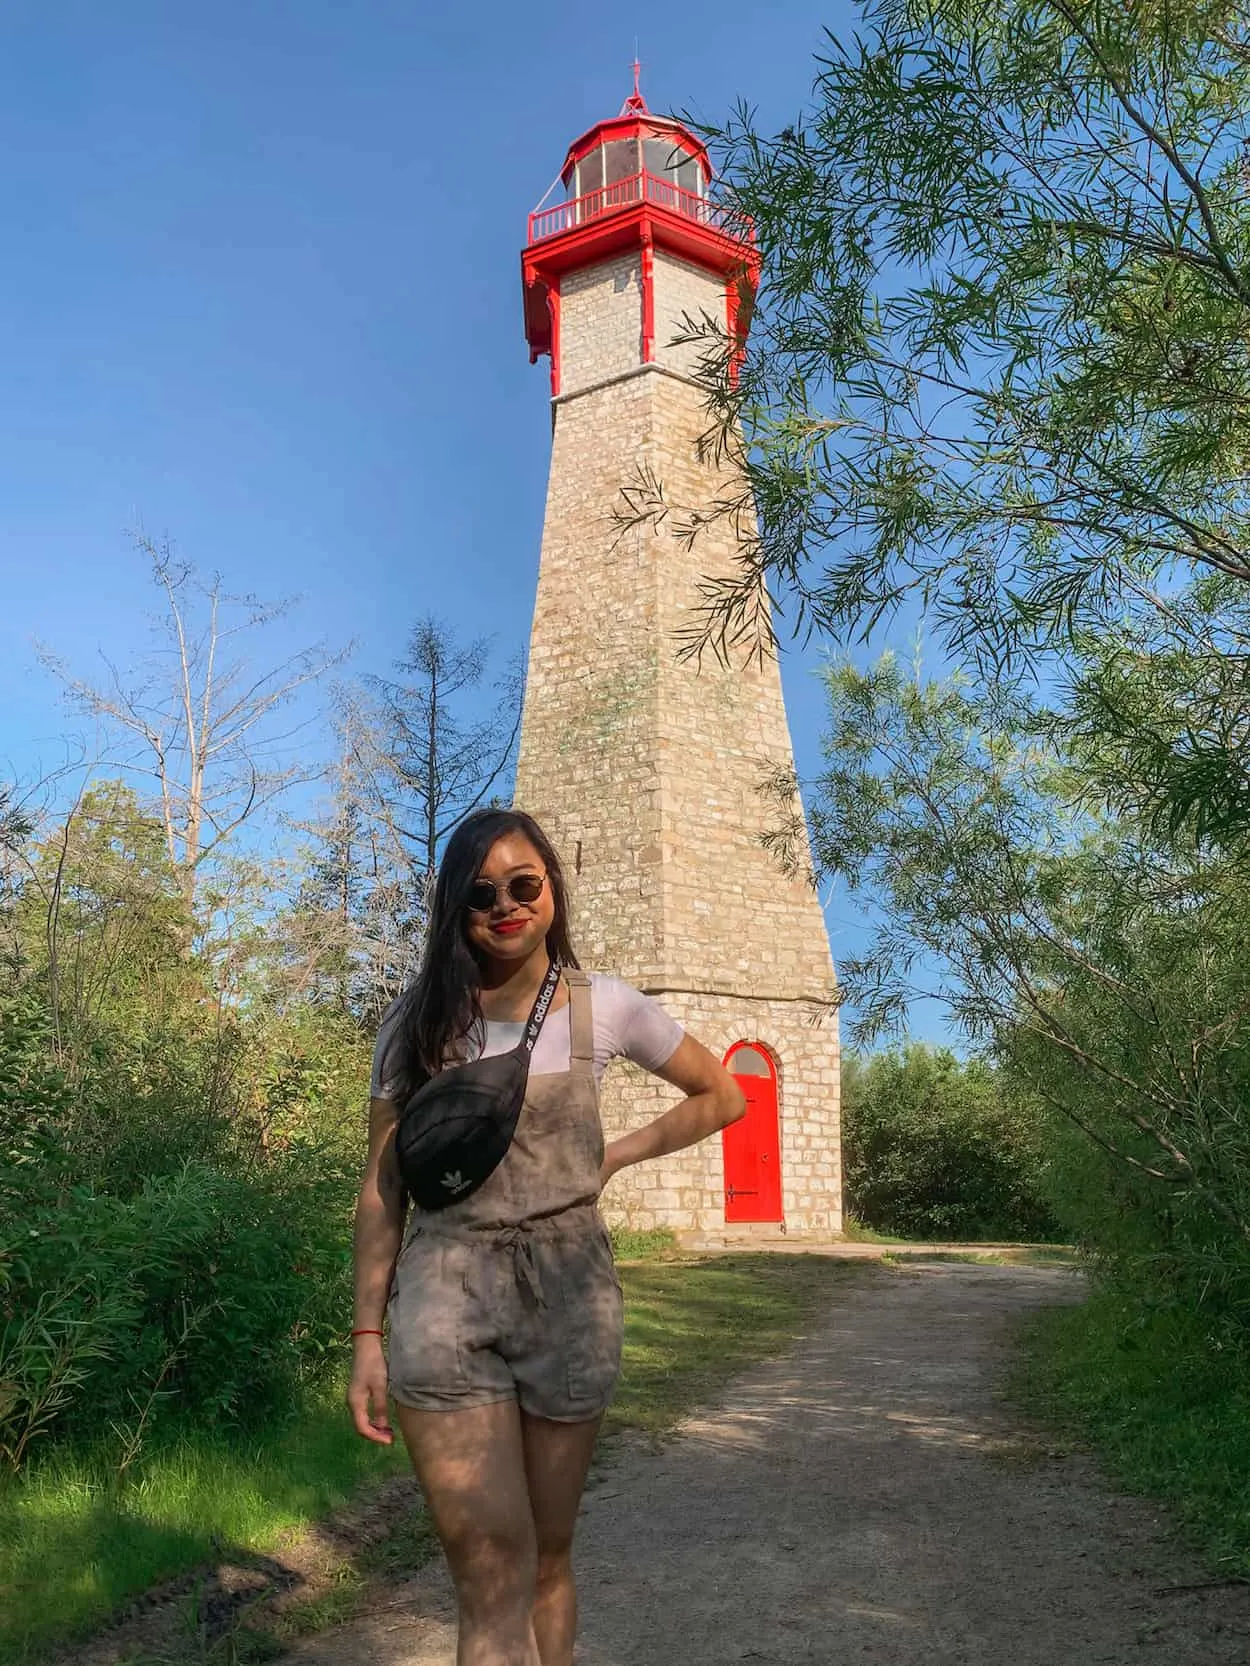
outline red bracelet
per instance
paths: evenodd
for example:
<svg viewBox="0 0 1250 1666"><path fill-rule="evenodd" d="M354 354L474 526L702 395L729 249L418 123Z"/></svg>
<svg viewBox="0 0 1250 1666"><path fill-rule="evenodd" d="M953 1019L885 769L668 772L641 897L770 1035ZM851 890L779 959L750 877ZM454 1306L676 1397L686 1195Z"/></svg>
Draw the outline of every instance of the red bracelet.
<svg viewBox="0 0 1250 1666"><path fill-rule="evenodd" d="M352 1338L363 1335L375 1335L381 1337L385 1333L381 1330L375 1329L357 1329L350 1332Z"/></svg>

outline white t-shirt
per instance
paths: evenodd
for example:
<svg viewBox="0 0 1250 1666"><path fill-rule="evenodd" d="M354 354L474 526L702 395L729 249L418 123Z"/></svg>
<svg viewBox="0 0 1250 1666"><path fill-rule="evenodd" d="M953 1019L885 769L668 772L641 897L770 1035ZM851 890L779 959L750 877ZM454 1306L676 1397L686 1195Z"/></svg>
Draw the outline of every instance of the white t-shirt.
<svg viewBox="0 0 1250 1666"><path fill-rule="evenodd" d="M623 1057L652 1072L667 1062L684 1036L684 1028L653 998L643 994L621 979L592 972L589 976L593 1018L594 1072L598 1082L612 1058ZM569 1069L571 1054L570 1004L547 1016L532 1055L530 1075L563 1073ZM388 1069L388 1057L401 1002L395 1001L382 1018L375 1047L370 1091L372 1097L389 1098L397 1088L394 1072ZM492 1021L486 1024L485 1044L479 1051L470 1039L467 1057L499 1055L515 1047L521 1039L525 1024Z"/></svg>

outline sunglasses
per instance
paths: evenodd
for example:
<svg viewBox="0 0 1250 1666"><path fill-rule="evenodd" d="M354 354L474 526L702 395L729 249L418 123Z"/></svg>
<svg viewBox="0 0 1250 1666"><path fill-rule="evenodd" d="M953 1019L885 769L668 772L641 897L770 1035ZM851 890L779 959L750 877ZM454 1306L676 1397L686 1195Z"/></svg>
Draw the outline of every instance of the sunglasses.
<svg viewBox="0 0 1250 1666"><path fill-rule="evenodd" d="M522 874L501 885L484 879L477 879L468 890L464 905L469 911L481 913L490 911L496 904L497 897L502 893L519 904L531 904L543 893L547 875Z"/></svg>

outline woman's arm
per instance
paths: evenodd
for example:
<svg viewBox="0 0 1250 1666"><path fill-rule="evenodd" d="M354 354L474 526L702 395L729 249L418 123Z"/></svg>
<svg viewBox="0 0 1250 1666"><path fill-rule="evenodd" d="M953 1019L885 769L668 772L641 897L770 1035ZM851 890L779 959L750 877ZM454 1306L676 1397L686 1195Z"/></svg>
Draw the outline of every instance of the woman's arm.
<svg viewBox="0 0 1250 1666"><path fill-rule="evenodd" d="M601 1176L603 1186L619 1169L690 1146L743 1117L746 1108L743 1093L733 1078L702 1044L686 1034L668 1061L653 1073L680 1089L687 1097L643 1128L631 1132L607 1145Z"/></svg>
<svg viewBox="0 0 1250 1666"><path fill-rule="evenodd" d="M354 1330L382 1331L389 1288L403 1233L404 1201L394 1154L394 1134L399 1116L392 1101L376 1097L370 1099L368 1159L356 1209L354 1232ZM387 1367L380 1334L353 1337L353 1364L347 1399L357 1431L365 1438L389 1445L393 1438L387 1411Z"/></svg>

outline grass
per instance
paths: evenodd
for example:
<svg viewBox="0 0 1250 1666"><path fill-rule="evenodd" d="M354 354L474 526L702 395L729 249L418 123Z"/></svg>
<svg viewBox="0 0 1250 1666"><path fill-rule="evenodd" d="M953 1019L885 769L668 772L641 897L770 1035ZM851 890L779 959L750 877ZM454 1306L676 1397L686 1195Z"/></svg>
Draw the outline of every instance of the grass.
<svg viewBox="0 0 1250 1666"><path fill-rule="evenodd" d="M1026 1245L979 1249L974 1244L963 1250L926 1251L901 1245L883 1253L881 1260L884 1265L903 1266L916 1261L989 1265L1060 1266L1077 1267L1080 1258L1074 1249L1066 1246L1042 1246Z"/></svg>
<svg viewBox="0 0 1250 1666"><path fill-rule="evenodd" d="M225 1561L243 1566L407 1469L402 1447L372 1447L353 1434L342 1406L342 1380L334 1380L313 1396L289 1425L244 1438L194 1431L144 1454L125 1485L111 1479L105 1454L55 1454L0 1490L0 1663L25 1666L56 1645L90 1633L141 1592ZM821 1257L752 1255L679 1260L670 1237L661 1233L618 1244L627 1310L624 1372L606 1428L663 1435L690 1409L720 1391L733 1373L788 1346L824 1293L854 1270ZM360 1607L374 1581L419 1566L433 1545L421 1512L411 1512L379 1541L343 1558L340 1568L305 1601L292 1604L261 1632L233 1627L214 1653L206 1653L192 1593L187 1597L186 1651L143 1658L152 1666L175 1659L238 1662L273 1658L285 1639L344 1619Z"/></svg>
<svg viewBox="0 0 1250 1666"><path fill-rule="evenodd" d="M621 1383L605 1424L609 1432L625 1428L663 1435L687 1412L717 1394L729 1378L752 1363L786 1350L823 1297L853 1270L849 1265L818 1256L747 1254L668 1263L623 1264L620 1270L626 1296L625 1356Z"/></svg>
<svg viewBox="0 0 1250 1666"><path fill-rule="evenodd" d="M243 1437L194 1430L147 1451L126 1483L114 1480L106 1452L55 1454L0 1493L0 1661L24 1661L48 1643L84 1632L138 1593L207 1562L247 1557L275 1549L286 1535L346 1504L369 1480L402 1471L406 1461L399 1450L368 1448L347 1426L339 1380L312 1396L289 1425Z"/></svg>
<svg viewBox="0 0 1250 1666"><path fill-rule="evenodd" d="M1244 1352L1214 1348L1191 1313L1165 1312L1143 1317L1112 1294L1096 1291L1085 1305L1042 1312L1023 1331L1024 1357L1015 1382L1016 1397L1030 1412L1093 1449L1125 1489L1164 1500L1216 1572L1223 1577L1250 1578L1250 1377Z"/></svg>
<svg viewBox="0 0 1250 1666"><path fill-rule="evenodd" d="M675 1258L679 1255L675 1234L669 1229L639 1230L615 1225L610 1229L615 1257L619 1262L641 1260L663 1260Z"/></svg>
<svg viewBox="0 0 1250 1666"><path fill-rule="evenodd" d="M852 1215L848 1214L844 1217L843 1234L848 1241L875 1244L903 1245L910 1241L901 1237L881 1232Z"/></svg>
<svg viewBox="0 0 1250 1666"><path fill-rule="evenodd" d="M998 1236L975 1239L940 1234L908 1238L878 1231L851 1214L845 1220L843 1236L850 1242L887 1246L903 1254L910 1250L915 1254L921 1244L937 1242L967 1246L959 1251L934 1252L927 1259L977 1259L976 1252L979 1244L994 1246L1003 1253L997 1257L988 1252L981 1259L1024 1260L1030 1263L1045 1264L1047 1260L1066 1262L1074 1258L1072 1246L1056 1243L1015 1243L1009 1238Z"/></svg>

